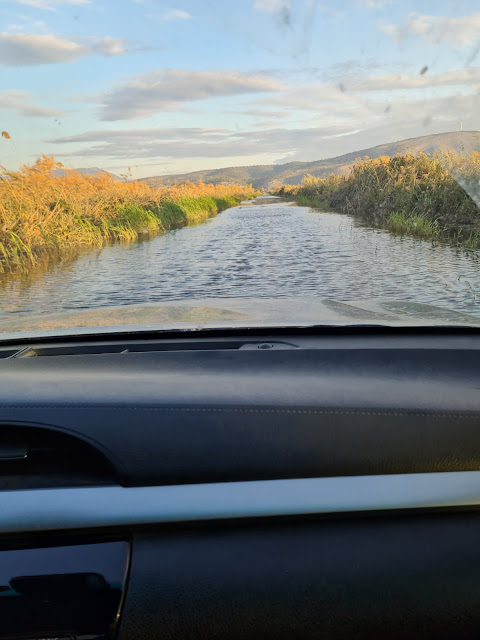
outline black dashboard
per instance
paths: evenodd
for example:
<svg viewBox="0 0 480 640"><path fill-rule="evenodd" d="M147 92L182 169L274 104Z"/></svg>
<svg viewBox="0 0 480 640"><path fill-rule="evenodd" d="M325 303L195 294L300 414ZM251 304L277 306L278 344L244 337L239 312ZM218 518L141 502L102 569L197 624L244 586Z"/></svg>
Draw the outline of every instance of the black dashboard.
<svg viewBox="0 0 480 640"><path fill-rule="evenodd" d="M355 328L181 333L164 336L142 334L6 343L0 349L0 561L0 607L5 624L0 624L0 638L279 638L413 638L471 638L480 636L480 334L474 330Z"/></svg>

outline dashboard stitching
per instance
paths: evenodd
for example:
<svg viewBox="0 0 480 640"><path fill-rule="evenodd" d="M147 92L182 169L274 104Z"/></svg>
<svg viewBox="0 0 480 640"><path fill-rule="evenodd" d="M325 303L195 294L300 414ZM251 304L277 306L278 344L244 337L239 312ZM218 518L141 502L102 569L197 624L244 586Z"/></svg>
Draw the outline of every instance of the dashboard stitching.
<svg viewBox="0 0 480 640"><path fill-rule="evenodd" d="M377 410L373 411L363 410L330 410L314 409L310 410L284 409L230 408L209 408L205 407L191 408L186 407L126 406L78 405L51 404L37 405L10 405L0 404L0 409L55 409L59 410L66 409L87 409L115 411L153 411L222 413L274 413L316 415L354 415L377 416L410 416L432 418L462 418L480 419L480 411L474 410L476 412L463 413L456 411L439 413L427 411Z"/></svg>

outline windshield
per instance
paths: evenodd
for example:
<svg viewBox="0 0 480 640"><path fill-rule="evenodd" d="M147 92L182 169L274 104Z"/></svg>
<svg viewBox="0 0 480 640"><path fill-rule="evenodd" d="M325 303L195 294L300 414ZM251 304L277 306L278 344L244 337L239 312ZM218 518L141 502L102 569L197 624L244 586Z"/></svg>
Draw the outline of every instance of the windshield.
<svg viewBox="0 0 480 640"><path fill-rule="evenodd" d="M0 93L0 332L7 333L119 325L200 326L302 325L307 324L480 325L480 7L477 1L361 0L178 0L3 0L0 5L0 64L3 72Z"/></svg>

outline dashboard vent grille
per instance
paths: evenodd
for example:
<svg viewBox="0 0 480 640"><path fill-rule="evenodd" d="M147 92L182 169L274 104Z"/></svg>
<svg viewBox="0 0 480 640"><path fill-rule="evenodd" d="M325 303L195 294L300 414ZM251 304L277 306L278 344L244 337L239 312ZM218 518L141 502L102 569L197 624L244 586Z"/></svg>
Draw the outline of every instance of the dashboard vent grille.
<svg viewBox="0 0 480 640"><path fill-rule="evenodd" d="M130 353L169 351L214 350L225 350L240 349L244 343L240 342L184 341L173 342L169 341L127 342L107 342L100 341L96 342L68 343L50 345L34 345L15 350L6 357L15 358L55 356L88 355L103 354L117 354L124 355Z"/></svg>
<svg viewBox="0 0 480 640"><path fill-rule="evenodd" d="M162 339L158 340L122 340L118 341L84 340L77 342L57 342L53 344L43 343L27 345L20 345L16 348L10 347L0 348L0 357L9 359L51 356L72 356L110 354L124 355L131 353L169 352L178 351L216 351L253 349L268 350L288 349L295 348L295 345L282 341L271 341L267 343L256 340L215 340L199 338L195 339L175 340Z"/></svg>

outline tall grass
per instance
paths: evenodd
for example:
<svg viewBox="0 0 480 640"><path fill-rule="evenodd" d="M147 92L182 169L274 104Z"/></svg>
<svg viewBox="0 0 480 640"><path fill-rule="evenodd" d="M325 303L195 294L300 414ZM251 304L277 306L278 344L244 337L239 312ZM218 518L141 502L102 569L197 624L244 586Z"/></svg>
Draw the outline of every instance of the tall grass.
<svg viewBox="0 0 480 640"><path fill-rule="evenodd" d="M100 247L112 241L133 241L140 236L163 233L171 229L202 221L224 209L236 204L242 199L254 197L256 193L251 186L227 186L188 182L170 187L153 187L145 182L134 181L124 182L115 181L108 173L94 176L66 170L51 157L42 156L33 166L25 166L15 173L4 169L0 173L0 271L6 272L18 269L26 271L40 262L68 254L82 247ZM64 175L55 175L56 169L62 169Z"/></svg>
<svg viewBox="0 0 480 640"><path fill-rule="evenodd" d="M416 237L432 239L438 238L442 235L443 229L438 222L438 220L433 221L429 220L423 215L408 215L405 210L400 212L391 212L387 220L389 229L398 234L408 234Z"/></svg>
<svg viewBox="0 0 480 640"><path fill-rule="evenodd" d="M358 159L349 175L318 178L306 175L301 185L287 185L276 191L277 195L293 198L300 204L317 207L324 210L336 211L354 214L393 231L430 239L446 238L455 243L474 248L480 247L480 152L474 152L468 155L449 152L430 155L425 153L398 155L394 157L383 156L376 159L364 158Z"/></svg>

